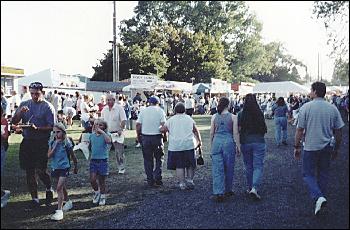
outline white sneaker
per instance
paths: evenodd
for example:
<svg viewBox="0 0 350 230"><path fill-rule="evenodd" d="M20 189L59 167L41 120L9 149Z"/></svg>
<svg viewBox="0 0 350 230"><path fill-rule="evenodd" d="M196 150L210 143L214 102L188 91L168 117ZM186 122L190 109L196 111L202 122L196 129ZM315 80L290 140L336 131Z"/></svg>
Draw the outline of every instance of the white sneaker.
<svg viewBox="0 0 350 230"><path fill-rule="evenodd" d="M93 199L93 204L97 204L99 202L101 194L99 193L101 192L94 192Z"/></svg>
<svg viewBox="0 0 350 230"><path fill-rule="evenodd" d="M134 147L139 148L141 147L141 144L139 143Z"/></svg>
<svg viewBox="0 0 350 230"><path fill-rule="evenodd" d="M5 207L7 205L10 194L10 191L8 190L3 190L4 192L4 194L1 198L1 208Z"/></svg>
<svg viewBox="0 0 350 230"><path fill-rule="evenodd" d="M253 199L258 200L262 199L261 198L259 194L257 192L255 188L252 188L250 192L249 193Z"/></svg>
<svg viewBox="0 0 350 230"><path fill-rule="evenodd" d="M184 183L179 183L179 188L182 190L186 190L187 188L186 184Z"/></svg>
<svg viewBox="0 0 350 230"><path fill-rule="evenodd" d="M64 205L62 209L64 212L67 211L68 211L73 208L73 204L71 200L68 200Z"/></svg>
<svg viewBox="0 0 350 230"><path fill-rule="evenodd" d="M124 174L125 173L125 169L120 169L118 172L118 174Z"/></svg>
<svg viewBox="0 0 350 230"><path fill-rule="evenodd" d="M320 212L322 208L324 208L327 202L327 200L323 197L319 197L316 202L315 209L315 215L318 215Z"/></svg>
<svg viewBox="0 0 350 230"><path fill-rule="evenodd" d="M105 194L101 194L99 202L100 207L101 206L105 205L106 201L106 195Z"/></svg>
<svg viewBox="0 0 350 230"><path fill-rule="evenodd" d="M64 219L63 218L63 211L61 210L57 210L54 212L56 213L51 216L51 220L56 220L56 221Z"/></svg>
<svg viewBox="0 0 350 230"><path fill-rule="evenodd" d="M193 190L195 188L195 184L194 184L193 180L186 180L186 187L191 190Z"/></svg>

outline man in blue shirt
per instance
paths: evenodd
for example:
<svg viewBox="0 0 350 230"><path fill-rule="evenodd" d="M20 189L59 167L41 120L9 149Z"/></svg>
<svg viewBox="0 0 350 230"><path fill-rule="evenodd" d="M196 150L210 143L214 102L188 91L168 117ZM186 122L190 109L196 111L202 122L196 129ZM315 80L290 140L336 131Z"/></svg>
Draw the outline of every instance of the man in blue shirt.
<svg viewBox="0 0 350 230"><path fill-rule="evenodd" d="M303 136L305 135L304 151L303 158L303 178L309 189L311 197L315 202L315 215L318 215L325 205L327 201L325 193L327 186L327 181L329 176L330 160L336 158L338 150L340 146L342 137L341 128L345 125L338 110L335 106L327 102L324 98L326 91L326 87L324 83L320 82L316 82L311 85L310 97L314 100L302 106L299 113L297 129L295 136L294 155L296 159L300 159L301 153L301 141Z"/></svg>
<svg viewBox="0 0 350 230"><path fill-rule="evenodd" d="M27 184L32 198L32 206L35 207L40 206L37 189L38 185L36 178L36 174L37 174L46 187L46 205L50 205L53 199L53 193L51 187L51 182L49 174L46 171L48 159L47 152L48 154L48 142L56 117L53 105L45 100L43 96L43 85L39 82L30 83L29 89L32 99L22 102L16 111L12 120L12 124L17 124L22 120L23 128L23 139L20 145L19 155L20 167L26 171Z"/></svg>

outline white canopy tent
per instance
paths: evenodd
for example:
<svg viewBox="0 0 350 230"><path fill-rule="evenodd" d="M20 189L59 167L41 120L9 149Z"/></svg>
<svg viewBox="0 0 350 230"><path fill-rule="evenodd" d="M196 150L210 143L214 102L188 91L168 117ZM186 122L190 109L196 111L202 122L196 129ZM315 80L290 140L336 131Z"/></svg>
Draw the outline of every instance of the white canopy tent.
<svg viewBox="0 0 350 230"><path fill-rule="evenodd" d="M293 93L308 94L310 91L310 89L304 86L292 81L282 81L280 82L267 82L257 83L253 88L253 93L275 93L277 97L278 96L282 96L286 97Z"/></svg>
<svg viewBox="0 0 350 230"><path fill-rule="evenodd" d="M82 82L79 77L80 75L73 75L63 74L53 69L50 68L24 77L20 79L19 78L18 85L19 87L24 86L28 86L30 83L35 82L41 82L45 88L59 88L80 89L84 89L86 86L86 82Z"/></svg>

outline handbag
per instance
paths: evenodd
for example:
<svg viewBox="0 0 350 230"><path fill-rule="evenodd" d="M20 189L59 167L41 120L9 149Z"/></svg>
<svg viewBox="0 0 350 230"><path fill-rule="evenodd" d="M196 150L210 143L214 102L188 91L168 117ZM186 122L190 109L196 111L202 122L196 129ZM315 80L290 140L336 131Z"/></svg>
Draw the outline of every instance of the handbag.
<svg viewBox="0 0 350 230"><path fill-rule="evenodd" d="M202 150L201 146L198 145L197 147L198 149L198 155L199 155L197 159L197 165L204 165L204 160L202 156Z"/></svg>

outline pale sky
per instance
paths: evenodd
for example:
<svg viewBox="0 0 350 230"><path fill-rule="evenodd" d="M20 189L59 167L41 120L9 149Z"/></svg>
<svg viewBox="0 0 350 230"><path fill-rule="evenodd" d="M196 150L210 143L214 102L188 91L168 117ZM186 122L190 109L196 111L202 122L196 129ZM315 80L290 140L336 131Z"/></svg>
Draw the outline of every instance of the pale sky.
<svg viewBox="0 0 350 230"><path fill-rule="evenodd" d="M113 1L87 2L7 2L1 1L1 65L23 68L26 75L38 72L48 68L53 68L61 73L70 74L75 74L79 73L91 77L94 72L91 66L95 66L111 46L108 41L112 40L113 34ZM265 42L278 41L282 42L289 53L306 64L309 72L314 79L317 77L317 55L319 51L323 78L331 78L333 61L326 56L330 49L326 46L326 32L321 22L311 18L312 14L312 2L290 2L247 2L251 9L256 12L258 18L263 24L263 30L262 34ZM121 20L130 18L134 15L133 10L137 2L116 1L117 15L117 27Z"/></svg>

